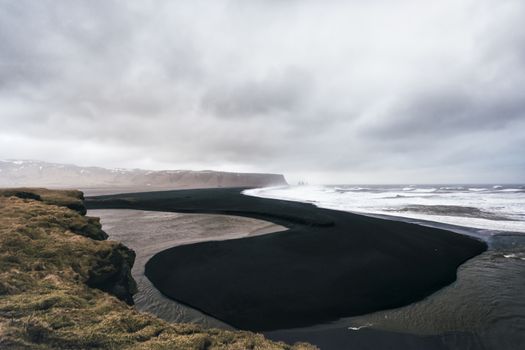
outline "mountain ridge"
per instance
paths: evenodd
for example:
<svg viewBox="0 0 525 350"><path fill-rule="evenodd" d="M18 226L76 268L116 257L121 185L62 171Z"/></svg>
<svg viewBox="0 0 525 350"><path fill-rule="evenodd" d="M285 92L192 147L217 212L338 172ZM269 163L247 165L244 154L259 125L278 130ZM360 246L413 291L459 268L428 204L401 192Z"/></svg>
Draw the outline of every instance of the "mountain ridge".
<svg viewBox="0 0 525 350"><path fill-rule="evenodd" d="M159 189L238 187L262 187L287 185L286 180L282 174L260 173L245 173L208 170L148 170L144 169L106 168L94 166L80 166L71 164L53 163L36 160L27 160L7 159L0 161L0 186L40 186L56 188L71 187L90 188L122 187L148 189L146 188Z"/></svg>

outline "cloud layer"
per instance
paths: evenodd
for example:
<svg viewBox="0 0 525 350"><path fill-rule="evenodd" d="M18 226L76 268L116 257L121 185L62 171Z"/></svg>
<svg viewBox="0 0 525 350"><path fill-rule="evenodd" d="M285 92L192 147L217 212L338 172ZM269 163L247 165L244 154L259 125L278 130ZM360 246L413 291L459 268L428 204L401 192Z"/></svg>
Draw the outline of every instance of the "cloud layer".
<svg viewBox="0 0 525 350"><path fill-rule="evenodd" d="M190 1L0 1L0 158L28 158L59 162L116 167L179 168L285 172L292 179L306 178L313 182L335 183L454 182L525 182L525 26L525 2L518 0L446 0L430 4L416 0L386 1Z"/></svg>

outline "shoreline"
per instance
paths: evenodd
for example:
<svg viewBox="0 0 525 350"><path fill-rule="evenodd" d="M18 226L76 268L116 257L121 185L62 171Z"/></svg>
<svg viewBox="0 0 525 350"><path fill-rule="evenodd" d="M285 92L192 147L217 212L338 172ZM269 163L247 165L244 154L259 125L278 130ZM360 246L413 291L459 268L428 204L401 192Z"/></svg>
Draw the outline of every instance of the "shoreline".
<svg viewBox="0 0 525 350"><path fill-rule="evenodd" d="M107 235L102 229L98 218L87 216L82 192L24 188L11 189L0 189L0 264L2 275L0 282L0 348L17 349L162 349L246 349L315 349L305 342L292 345L271 341L259 334L235 330L209 329L195 324L167 322L153 315L135 310L131 296L137 291L130 271L135 259L135 252L119 242L107 240Z"/></svg>
<svg viewBox="0 0 525 350"><path fill-rule="evenodd" d="M423 226L318 208L308 204L244 196L240 194L241 189L216 189L212 190L191 190L113 195L86 198L88 208L129 208L147 210L231 214L267 220L289 228L287 232L225 241L200 243L167 249L153 256L146 265L146 274L163 294L190 306L202 310L239 328L263 331L312 325L337 319L405 305L423 298L455 280L457 266L487 249L485 243L447 231Z"/></svg>
<svg viewBox="0 0 525 350"><path fill-rule="evenodd" d="M144 273L145 263L155 254L165 249L177 246L213 240L225 240L258 235L281 231L286 228L265 221L235 216L146 211L123 209L88 210L88 215L99 217L103 228L108 235L108 239L118 241L135 251L136 257L131 273L137 284L137 291L134 295L134 307L141 312L149 312L169 322L189 323L197 323L205 327L227 329L234 329L231 326L165 296L156 289ZM143 232L148 232L148 241L141 240Z"/></svg>

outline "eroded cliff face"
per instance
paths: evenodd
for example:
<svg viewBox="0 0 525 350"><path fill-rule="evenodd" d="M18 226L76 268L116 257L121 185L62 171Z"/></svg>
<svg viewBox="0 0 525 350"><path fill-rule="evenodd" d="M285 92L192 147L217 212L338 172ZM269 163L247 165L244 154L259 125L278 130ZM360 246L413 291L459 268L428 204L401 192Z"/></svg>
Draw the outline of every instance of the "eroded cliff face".
<svg viewBox="0 0 525 350"><path fill-rule="evenodd" d="M113 295L131 305L133 304L133 295L136 291L137 286L131 275L131 269L135 259L135 255L134 251L120 244L118 244L110 250L97 252L97 258L96 262L91 268L89 272L89 276L86 282L88 286L100 289Z"/></svg>
<svg viewBox="0 0 525 350"><path fill-rule="evenodd" d="M140 313L126 304L132 304L136 286L130 272L135 257L134 252L118 242L108 241L98 219L85 216L82 193L78 191L51 191L43 189L9 189L0 191L0 349L73 349L104 348L121 349L292 349L288 345L268 341L260 335L247 332L235 332L219 330L205 330L196 325L182 324L169 324L150 315ZM308 344L297 344L294 349L312 349Z"/></svg>

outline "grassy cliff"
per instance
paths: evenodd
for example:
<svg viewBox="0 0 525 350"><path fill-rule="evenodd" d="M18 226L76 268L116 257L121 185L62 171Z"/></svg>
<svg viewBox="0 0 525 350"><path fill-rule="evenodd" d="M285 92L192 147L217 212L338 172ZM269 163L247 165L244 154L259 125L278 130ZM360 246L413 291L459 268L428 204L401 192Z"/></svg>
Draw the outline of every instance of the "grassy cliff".
<svg viewBox="0 0 525 350"><path fill-rule="evenodd" d="M170 324L151 315L138 312L132 307L132 295L136 288L130 272L134 259L134 252L117 242L107 241L98 219L85 216L82 193L78 191L53 191L42 189L0 189L0 349L89 349L93 348L120 349L313 349L309 344L298 344L294 346L269 341L261 335L248 332L206 329L190 324Z"/></svg>

